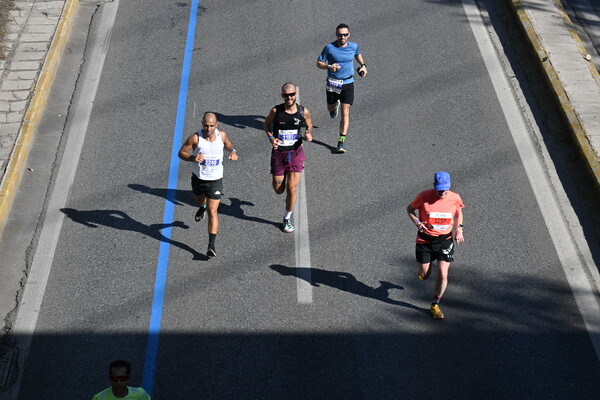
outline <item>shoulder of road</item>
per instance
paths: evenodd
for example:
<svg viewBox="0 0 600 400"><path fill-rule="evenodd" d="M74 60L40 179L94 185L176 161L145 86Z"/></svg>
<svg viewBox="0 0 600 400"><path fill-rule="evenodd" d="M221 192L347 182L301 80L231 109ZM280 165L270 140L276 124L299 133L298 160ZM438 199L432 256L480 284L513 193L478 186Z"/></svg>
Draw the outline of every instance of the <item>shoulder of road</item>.
<svg viewBox="0 0 600 400"><path fill-rule="evenodd" d="M6 26L7 36L2 44L5 57L0 63L0 234L8 218L14 195L27 164L27 157L36 129L45 109L45 103L75 16L79 0L31 1L16 1ZM592 54L590 60L569 18L558 2L551 2L544 0L503 0L509 3L514 18L519 22L535 53L557 100L561 107L569 127L578 144L598 187L600 188L600 78L592 60L600 55Z"/></svg>
<svg viewBox="0 0 600 400"><path fill-rule="evenodd" d="M508 0L513 17L517 19L534 52L566 121L570 131L579 147L598 189L600 188L600 76L594 62L600 61L598 53L588 54L575 28L575 23L570 18L560 2L541 0Z"/></svg>

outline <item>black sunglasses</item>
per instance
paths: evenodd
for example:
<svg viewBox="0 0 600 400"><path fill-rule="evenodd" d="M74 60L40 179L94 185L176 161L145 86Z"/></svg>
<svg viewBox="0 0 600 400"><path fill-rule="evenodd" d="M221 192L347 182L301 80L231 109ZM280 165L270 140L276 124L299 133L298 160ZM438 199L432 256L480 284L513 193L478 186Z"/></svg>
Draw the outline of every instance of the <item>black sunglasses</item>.
<svg viewBox="0 0 600 400"><path fill-rule="evenodd" d="M340 37L345 37L349 36L349 33L338 33L337 36Z"/></svg>
<svg viewBox="0 0 600 400"><path fill-rule="evenodd" d="M284 97L292 97L296 96L296 95L295 91L294 93L282 93L281 96Z"/></svg>

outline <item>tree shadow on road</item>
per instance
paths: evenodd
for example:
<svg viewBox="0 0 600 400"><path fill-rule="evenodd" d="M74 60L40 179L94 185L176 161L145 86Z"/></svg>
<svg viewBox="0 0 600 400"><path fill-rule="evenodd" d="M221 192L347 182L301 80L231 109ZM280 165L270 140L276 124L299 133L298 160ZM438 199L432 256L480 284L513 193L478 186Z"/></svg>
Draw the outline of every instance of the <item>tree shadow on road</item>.
<svg viewBox="0 0 600 400"><path fill-rule="evenodd" d="M137 232L141 233L159 241L167 243L191 253L194 260L208 260L207 256L198 252L186 244L168 238L161 233L162 229L174 227L185 229L189 228L184 222L180 221L164 224L156 224L146 225L128 216L125 212L118 210L98 210L82 211L69 208L63 208L59 210L72 220L90 228L96 228L101 225L116 229Z"/></svg>

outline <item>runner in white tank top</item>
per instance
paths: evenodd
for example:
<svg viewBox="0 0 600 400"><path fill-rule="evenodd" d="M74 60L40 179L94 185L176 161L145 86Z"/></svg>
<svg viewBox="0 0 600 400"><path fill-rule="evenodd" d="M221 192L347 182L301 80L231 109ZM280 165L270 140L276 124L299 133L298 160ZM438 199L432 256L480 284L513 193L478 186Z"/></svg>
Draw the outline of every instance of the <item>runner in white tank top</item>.
<svg viewBox="0 0 600 400"><path fill-rule="evenodd" d="M214 181L223 177L223 156L224 144L218 129L214 129L214 134L215 138L212 142L202 137L202 131L198 131L196 134L198 137L198 145L192 150L192 156L203 154L203 158L201 162L192 162L192 172L200 179Z"/></svg>
<svg viewBox="0 0 600 400"><path fill-rule="evenodd" d="M208 213L208 225L209 241L207 257L216 257L215 243L218 227L218 216L217 212L222 194L223 160L223 149L230 151L229 159L235 161L238 157L233 145L227 136L226 132L217 130L218 122L215 113L205 113L202 122L202 129L188 137L180 149L178 154L179 158L192 163L192 187L199 209L195 215L195 221L201 221Z"/></svg>

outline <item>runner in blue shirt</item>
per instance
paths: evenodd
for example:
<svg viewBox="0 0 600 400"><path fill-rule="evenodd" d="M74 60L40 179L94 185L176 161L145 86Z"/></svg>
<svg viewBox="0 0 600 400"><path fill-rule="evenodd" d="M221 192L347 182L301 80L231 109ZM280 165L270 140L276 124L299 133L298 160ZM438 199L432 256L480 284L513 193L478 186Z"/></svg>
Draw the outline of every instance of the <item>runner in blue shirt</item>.
<svg viewBox="0 0 600 400"><path fill-rule="evenodd" d="M317 61L317 68L328 70L326 87L327 103L327 108L330 113L331 118L336 118L341 105L341 118L339 132L340 135L337 147L338 153L345 153L344 143L348 131L350 107L353 103L354 97L354 65L353 61L355 58L360 65L358 71L359 75L364 76L367 74L367 68L362 55L356 43L349 41L350 34L349 27L345 24L339 24L336 29L337 40L325 46Z"/></svg>

